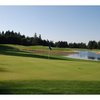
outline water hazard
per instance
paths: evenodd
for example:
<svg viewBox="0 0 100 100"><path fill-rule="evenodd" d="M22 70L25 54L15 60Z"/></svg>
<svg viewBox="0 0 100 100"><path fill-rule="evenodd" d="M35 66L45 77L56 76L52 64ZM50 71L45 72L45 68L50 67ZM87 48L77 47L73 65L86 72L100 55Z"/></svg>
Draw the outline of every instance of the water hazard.
<svg viewBox="0 0 100 100"><path fill-rule="evenodd" d="M100 61L100 54L94 53L96 52L84 51L78 51L74 54L71 54L67 56L67 57L79 59L92 60Z"/></svg>

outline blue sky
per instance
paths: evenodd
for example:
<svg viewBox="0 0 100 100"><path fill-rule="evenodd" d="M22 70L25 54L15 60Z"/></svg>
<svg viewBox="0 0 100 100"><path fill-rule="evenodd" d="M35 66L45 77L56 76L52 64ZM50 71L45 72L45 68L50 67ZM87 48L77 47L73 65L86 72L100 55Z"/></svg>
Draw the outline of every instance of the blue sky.
<svg viewBox="0 0 100 100"><path fill-rule="evenodd" d="M62 40L62 41L75 42L87 42L90 40L94 40L99 41L100 39L100 6L0 6L0 30L3 31L9 30L13 30L17 32L21 32L21 34L25 34L27 36L33 36L36 31L37 34L41 34L43 39L47 39L55 41Z"/></svg>

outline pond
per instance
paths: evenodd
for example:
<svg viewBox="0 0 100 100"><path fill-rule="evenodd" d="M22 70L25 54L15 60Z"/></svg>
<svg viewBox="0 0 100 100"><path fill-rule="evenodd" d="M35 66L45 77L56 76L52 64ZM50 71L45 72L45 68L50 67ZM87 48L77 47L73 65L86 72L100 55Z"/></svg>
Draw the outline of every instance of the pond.
<svg viewBox="0 0 100 100"><path fill-rule="evenodd" d="M96 52L84 51L77 51L76 53L68 55L67 57L79 59L92 60L100 61L100 54L94 53Z"/></svg>

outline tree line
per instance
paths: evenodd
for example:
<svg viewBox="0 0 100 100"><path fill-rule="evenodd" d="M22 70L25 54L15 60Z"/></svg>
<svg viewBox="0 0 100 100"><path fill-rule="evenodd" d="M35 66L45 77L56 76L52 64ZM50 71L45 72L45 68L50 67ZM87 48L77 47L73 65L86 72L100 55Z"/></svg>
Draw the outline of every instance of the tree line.
<svg viewBox="0 0 100 100"><path fill-rule="evenodd" d="M26 37L25 35L21 35L20 32L8 31L10 30L7 31L3 32L5 31L0 32L0 44L15 44L29 46L39 45L46 46L50 45L52 47L67 48L82 48L86 49L84 48L89 49L100 49L100 41L97 41L99 42L92 40L94 41L89 41L87 45L85 45L87 44L82 42L80 43L74 43L76 42L72 43L68 43L67 41L61 41L55 42L43 39L42 38L40 33L37 37L37 33L34 34L33 37L27 37L29 36Z"/></svg>

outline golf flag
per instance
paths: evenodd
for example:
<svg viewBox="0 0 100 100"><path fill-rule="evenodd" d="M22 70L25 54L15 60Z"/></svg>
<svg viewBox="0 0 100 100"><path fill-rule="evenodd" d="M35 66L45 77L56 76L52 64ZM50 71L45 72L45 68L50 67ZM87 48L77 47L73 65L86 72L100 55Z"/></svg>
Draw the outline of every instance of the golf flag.
<svg viewBox="0 0 100 100"><path fill-rule="evenodd" d="M52 50L51 46L49 44L49 50Z"/></svg>

